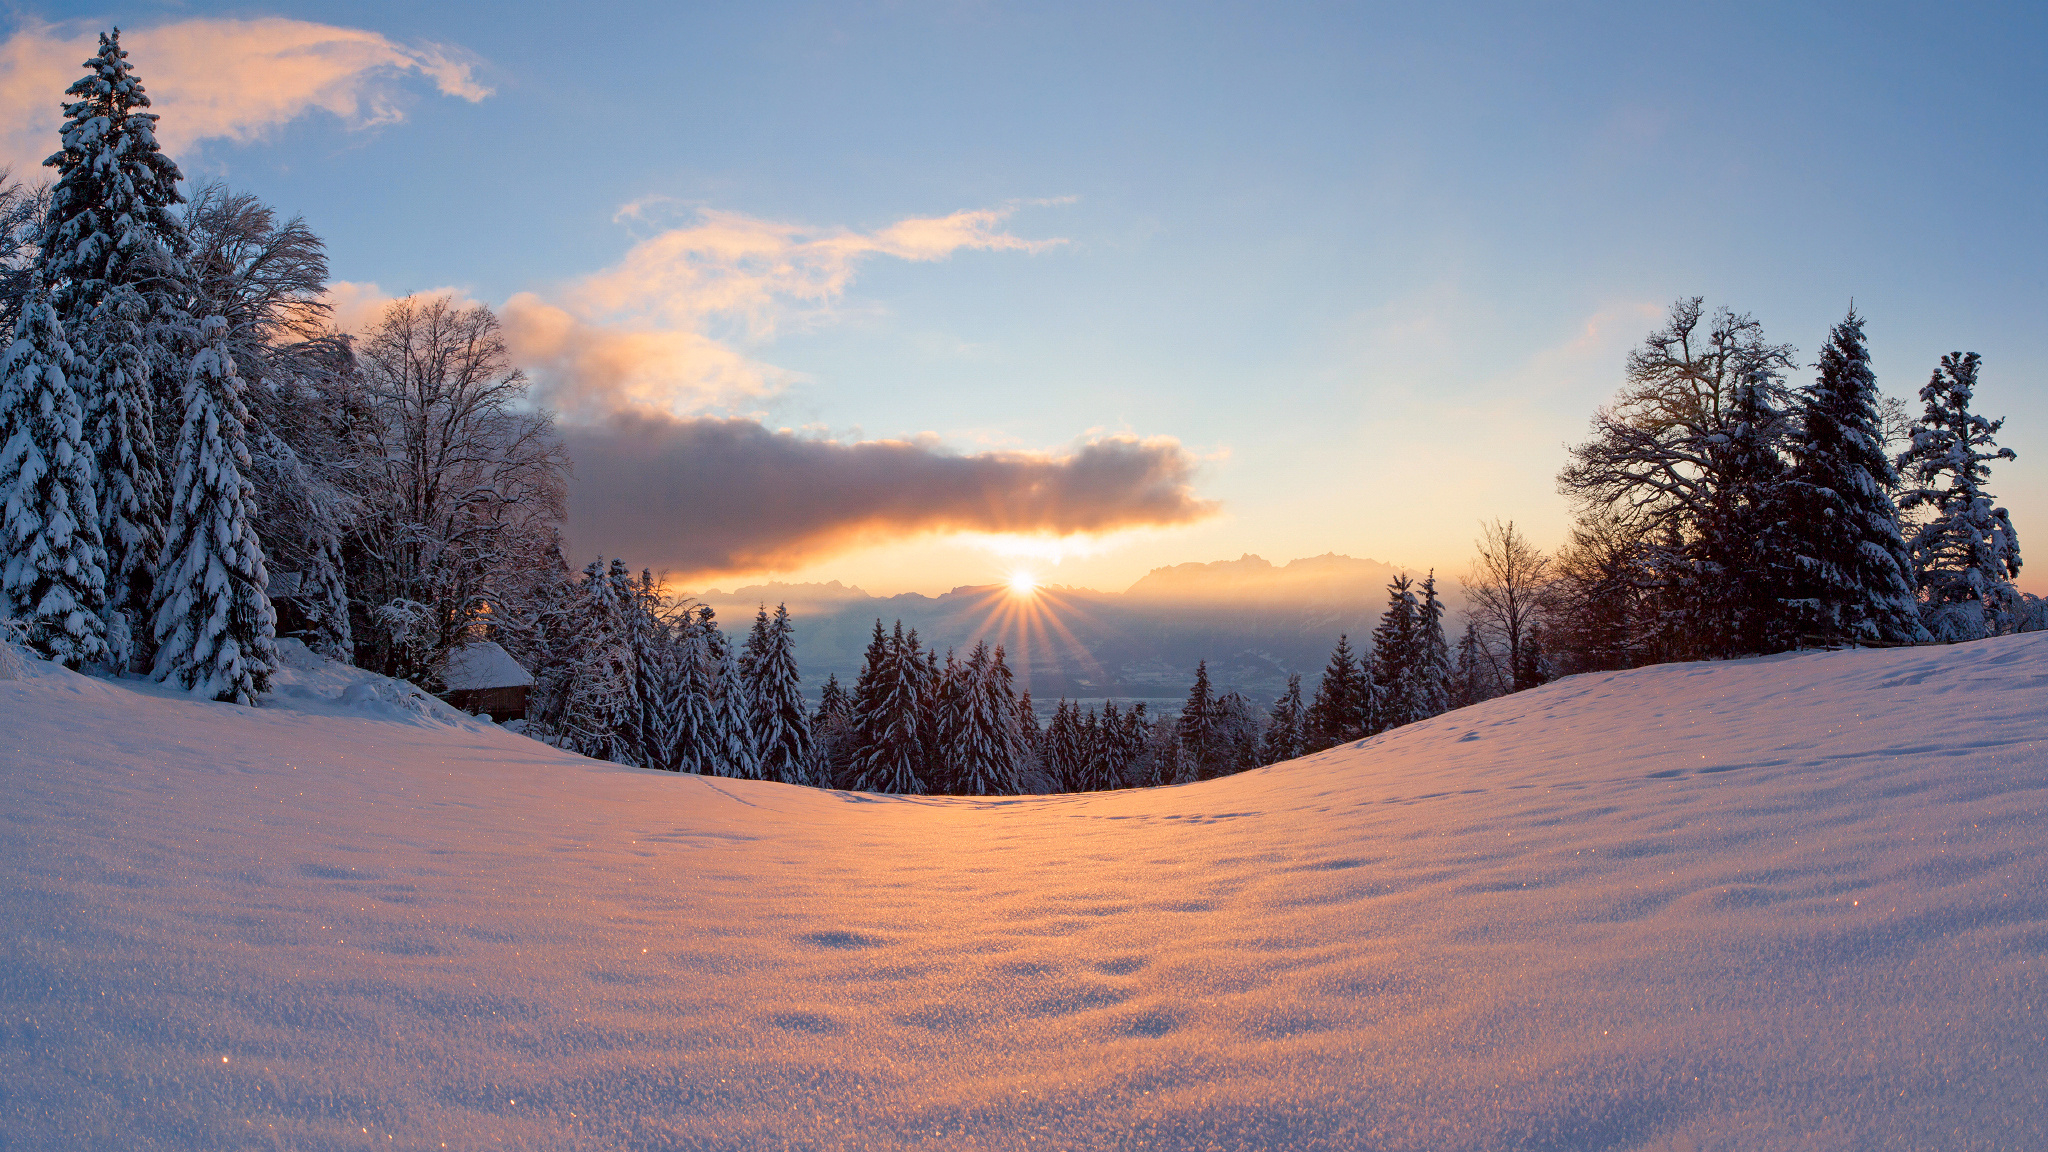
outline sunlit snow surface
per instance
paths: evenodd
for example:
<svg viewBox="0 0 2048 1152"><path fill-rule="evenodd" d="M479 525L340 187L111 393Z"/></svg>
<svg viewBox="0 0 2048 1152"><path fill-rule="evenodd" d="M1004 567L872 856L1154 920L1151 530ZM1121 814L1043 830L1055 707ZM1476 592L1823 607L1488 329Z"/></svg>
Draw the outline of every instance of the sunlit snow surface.
<svg viewBox="0 0 2048 1152"><path fill-rule="evenodd" d="M0 1148L701 1148L2010 1149L2048 1146L2048 1048L2041 1011L2048 954L2048 634L1950 647L1822 654L1578 677L1302 761L1211 783L1154 791L993 801L879 798L646 772L581 760L308 660L256 711L35 667L0 699Z"/></svg>

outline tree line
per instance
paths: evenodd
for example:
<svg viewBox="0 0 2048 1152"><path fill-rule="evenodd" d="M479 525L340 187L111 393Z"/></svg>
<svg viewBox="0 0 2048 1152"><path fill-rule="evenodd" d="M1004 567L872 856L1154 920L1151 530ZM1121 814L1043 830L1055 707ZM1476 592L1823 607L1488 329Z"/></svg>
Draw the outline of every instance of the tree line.
<svg viewBox="0 0 2048 1152"><path fill-rule="evenodd" d="M1920 414L1878 392L1860 318L1852 311L1831 332L1807 385L1793 387L1794 349L1767 341L1755 319L1686 298L1628 359L1626 382L1558 478L1578 517L1564 547L1546 554L1509 522L1484 527L1457 642L1449 645L1435 578L1394 580L1383 620L1359 652L1342 636L1311 694L1297 676L1270 706L1213 686L1205 662L1178 713L1059 702L1043 726L998 646L941 656L901 630L877 628L854 686L828 681L815 708L803 696L788 613L761 609L744 639L726 637L711 609L665 595L654 575L615 558L572 571L560 547L569 460L547 412L534 408L490 310L431 297L397 300L366 333L342 334L330 322L325 244L302 221L218 184L185 195L117 33L105 34L68 102L48 188L0 181L0 319L13 334L0 363L0 624L43 655L73 667L153 677L210 698L252 704L267 687L282 636L327 656L437 689L451 653L476 640L495 640L535 676L528 733L590 755L653 768L897 792L984 793L1128 787L1203 779L1328 748L1568 673L1820 646L1956 641L2045 626L2042 602L2013 588L2021 559L2011 517L1986 490L2002 423L1974 412L1979 356L1945 355L1920 393Z"/></svg>

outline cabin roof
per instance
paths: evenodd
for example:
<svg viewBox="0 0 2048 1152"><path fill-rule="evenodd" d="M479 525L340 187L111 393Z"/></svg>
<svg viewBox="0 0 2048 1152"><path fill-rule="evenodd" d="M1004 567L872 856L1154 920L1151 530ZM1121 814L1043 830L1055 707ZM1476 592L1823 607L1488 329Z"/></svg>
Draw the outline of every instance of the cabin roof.
<svg viewBox="0 0 2048 1152"><path fill-rule="evenodd" d="M450 692L531 685L534 678L495 642L479 641L459 646L451 651L442 679Z"/></svg>

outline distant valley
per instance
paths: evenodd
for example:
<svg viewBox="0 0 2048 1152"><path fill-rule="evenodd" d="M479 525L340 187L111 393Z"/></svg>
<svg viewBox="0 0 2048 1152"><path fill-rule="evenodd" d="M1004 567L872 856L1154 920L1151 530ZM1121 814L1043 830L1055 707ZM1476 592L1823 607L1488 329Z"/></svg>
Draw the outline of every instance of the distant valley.
<svg viewBox="0 0 2048 1152"><path fill-rule="evenodd" d="M1004 585L961 587L935 597L912 593L880 598L842 584L768 584L699 593L695 599L714 608L727 631L743 633L758 606L787 603L797 626L797 648L806 688L814 694L830 674L851 686L878 618L887 630L898 620L939 651L965 650L983 638L1004 645L1021 689L1029 688L1041 709L1059 698L1176 701L1185 695L1198 661L1206 660L1218 690L1236 689L1262 705L1284 690L1288 675L1300 672L1311 686L1340 633L1348 633L1360 651L1386 604L1386 583L1399 572L1421 573L1382 561L1329 554L1276 565L1255 555L1211 563L1190 563L1155 569L1122 593L1047 586L1028 596L1016 596ZM1439 592L1456 612L1460 607L1456 579L1439 576Z"/></svg>

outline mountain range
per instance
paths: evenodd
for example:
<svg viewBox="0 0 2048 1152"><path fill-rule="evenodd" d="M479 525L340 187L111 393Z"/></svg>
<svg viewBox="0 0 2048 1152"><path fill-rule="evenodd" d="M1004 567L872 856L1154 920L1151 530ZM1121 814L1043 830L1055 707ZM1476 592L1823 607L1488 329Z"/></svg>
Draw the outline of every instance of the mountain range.
<svg viewBox="0 0 2048 1152"><path fill-rule="evenodd" d="M807 689L815 693L829 675L851 686L877 621L888 630L899 620L933 649L964 651L980 640L1003 644L1021 690L1029 689L1041 708L1057 699L1144 699L1170 707L1184 697L1202 660L1219 690L1238 690L1263 704L1284 691L1288 675L1300 673L1311 688L1341 633L1360 651L1386 605L1388 580L1410 568L1331 553L1277 565L1250 553L1235 560L1156 567L1121 593L1048 585L1021 595L1005 585L963 586L937 596L908 593L881 598L836 582L817 584L772 583L699 593L694 599L713 608L729 633L743 633L758 607L786 603L796 625L797 653ZM1455 612L1461 607L1454 579L1438 587Z"/></svg>

